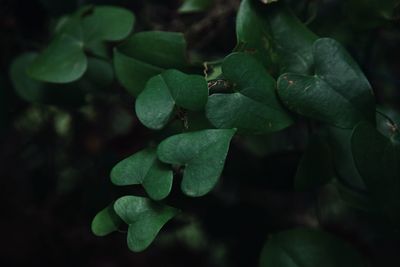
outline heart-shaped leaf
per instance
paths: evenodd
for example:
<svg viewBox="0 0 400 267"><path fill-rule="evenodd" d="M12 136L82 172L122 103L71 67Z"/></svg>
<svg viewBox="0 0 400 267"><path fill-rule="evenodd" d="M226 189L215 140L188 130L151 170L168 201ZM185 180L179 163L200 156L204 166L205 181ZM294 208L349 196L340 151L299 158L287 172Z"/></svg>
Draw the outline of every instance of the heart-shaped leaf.
<svg viewBox="0 0 400 267"><path fill-rule="evenodd" d="M181 69L185 68L187 64L186 57L186 43L184 39L183 34L171 32L151 31L137 33L130 37L121 45L114 49L114 65L117 78L124 87L132 94L136 97L144 88L146 83L151 77L161 73L165 69L173 68L177 69Z"/></svg>
<svg viewBox="0 0 400 267"><path fill-rule="evenodd" d="M251 0L243 0L238 12L236 30L239 45L242 44L241 50L250 52L265 65L269 72L274 72L275 65L279 65L280 73L288 72L305 73L309 73L313 63L311 48L313 43L318 37L307 29L301 21L282 3L276 3L268 5L264 5Z"/></svg>
<svg viewBox="0 0 400 267"><path fill-rule="evenodd" d="M206 113L207 117L214 126L218 128L237 128L239 132L257 134L277 131L287 127L293 123L292 119L282 107L278 100L275 90L276 84L274 80L260 63L252 57L243 53L233 53L226 58L222 65L222 70L224 78L234 85L235 93L229 94L214 94L209 97L206 107Z"/></svg>
<svg viewBox="0 0 400 267"><path fill-rule="evenodd" d="M84 38L86 43L91 43L97 41L116 41L121 40L128 36L132 30L134 25L135 19L134 15L128 10L120 7L106 6L96 6L90 14L84 16L82 20L82 26L84 34Z"/></svg>
<svg viewBox="0 0 400 267"><path fill-rule="evenodd" d="M35 53L24 53L16 58L13 62L10 68L10 77L16 92L21 98L29 102L46 104L69 105L79 105L84 103L84 94L82 89L78 83L58 84L40 82L31 78L27 73L27 67L39 56Z"/></svg>
<svg viewBox="0 0 400 267"><path fill-rule="evenodd" d="M375 107L373 93L369 83L355 62L342 46L334 40L329 38L317 39L313 46L313 52L315 64L315 75L311 76L299 74L286 73L281 76L278 81L278 92L285 105L290 109L304 116L310 117L343 128L351 128L360 121L366 119L370 121L375 121Z"/></svg>
<svg viewBox="0 0 400 267"><path fill-rule="evenodd" d="M164 225L178 213L178 210L172 207L160 204L143 197L131 196L125 196L120 198L115 202L114 207L115 212L129 225L127 240L128 246L132 251L137 252L145 250L153 241L156 237L158 233Z"/></svg>
<svg viewBox="0 0 400 267"><path fill-rule="evenodd" d="M235 132L233 129L219 130L212 129L186 133L176 135L168 138L159 144L157 152L159 159L163 162L176 165L185 166L181 188L186 195L195 197L204 195L211 191L218 181L223 168L229 147L229 144Z"/></svg>
<svg viewBox="0 0 400 267"><path fill-rule="evenodd" d="M202 76L196 75L188 75L176 70L168 70L154 77L149 80L145 88L137 98L135 107L136 113L140 121L147 127L153 129L160 129L168 123L173 112L175 105L188 110L195 111L203 109L207 101L208 93L207 81Z"/></svg>
<svg viewBox="0 0 400 267"><path fill-rule="evenodd" d="M332 235L322 231L307 229L293 229L272 235L267 242L262 251L259 267L314 267L319 266L330 267L365 267L369 266L360 254L350 245Z"/></svg>
<svg viewBox="0 0 400 267"><path fill-rule="evenodd" d="M367 187L367 189L382 211L389 219L395 222L400 222L400 144L395 139L391 140L387 138L377 131L371 124L363 122L357 125L353 131L351 141L351 145L354 159L357 167Z"/></svg>
<svg viewBox="0 0 400 267"><path fill-rule="evenodd" d="M45 82L62 83L68 83L77 80L82 77L87 67L87 59L83 51L83 43L70 36L64 34L56 37L50 44L31 64L28 69L28 74L34 78Z"/></svg>
<svg viewBox="0 0 400 267"><path fill-rule="evenodd" d="M61 18L55 29L56 37L31 65L28 70L30 76L40 81L58 83L68 83L79 79L85 73L87 66L87 59L84 52L84 48L97 55L105 56L104 46L102 41L116 41L125 38L132 30L135 18L133 14L128 10L119 7L105 6L96 7L92 6L85 6L79 10L74 14Z"/></svg>
<svg viewBox="0 0 400 267"><path fill-rule="evenodd" d="M133 13L124 8L113 6L98 6L88 5L81 8L73 14L61 17L55 28L55 32L58 34L64 34L69 35L85 43L86 47L102 41L118 41L127 37L132 31L135 21L135 17Z"/></svg>
<svg viewBox="0 0 400 267"><path fill-rule="evenodd" d="M171 190L173 178L173 172L157 159L156 151L153 149L145 149L119 162L111 171L111 179L114 184L122 186L142 184L142 185L150 197L155 200L160 200L168 196Z"/></svg>
<svg viewBox="0 0 400 267"><path fill-rule="evenodd" d="M78 106L85 103L85 96L87 92L94 92L107 87L112 83L114 77L112 67L110 63L104 60L97 58L87 57L88 65L87 70L83 76L78 80L70 83L60 84L41 82L31 78L27 73L27 67L37 58L38 54L36 53L24 53L17 57L13 62L10 69L10 76L16 93L23 99L29 102L45 104L52 104L64 106Z"/></svg>
<svg viewBox="0 0 400 267"><path fill-rule="evenodd" d="M92 232L97 236L104 236L109 234L117 230L119 226L122 222L121 218L116 214L114 210L113 205L111 205L97 213L92 222L91 229L92 227Z"/></svg>

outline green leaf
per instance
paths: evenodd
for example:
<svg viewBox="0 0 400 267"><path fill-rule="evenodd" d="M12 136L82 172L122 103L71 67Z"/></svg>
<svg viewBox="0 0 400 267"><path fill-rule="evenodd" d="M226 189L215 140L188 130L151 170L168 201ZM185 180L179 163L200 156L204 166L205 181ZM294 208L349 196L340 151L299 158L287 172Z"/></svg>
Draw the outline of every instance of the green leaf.
<svg viewBox="0 0 400 267"><path fill-rule="evenodd" d="M275 70L275 65L279 65L280 73L288 72L305 73L309 73L312 67L313 59L311 50L313 42L317 39L317 36L307 29L301 21L283 4L277 3L266 5L249 0L244 0L241 4L237 17L237 22L236 29L239 46L242 44L241 51L248 51L261 61L270 72Z"/></svg>
<svg viewBox="0 0 400 267"><path fill-rule="evenodd" d="M184 39L183 34L171 32L151 31L137 33L132 36L114 50L114 65L117 78L119 81L132 95L137 96L144 88L146 83L151 77L161 73L165 69L173 68L178 69L183 69L187 66L186 55L186 43Z"/></svg>
<svg viewBox="0 0 400 267"><path fill-rule="evenodd" d="M184 2L180 7L178 10L179 13L186 13L201 12L205 11L211 7L214 1L212 0L184 0Z"/></svg>
<svg viewBox="0 0 400 267"><path fill-rule="evenodd" d="M211 191L217 183L223 168L229 147L229 144L235 132L233 129L221 130L212 129L186 133L176 135L168 138L159 144L157 152L159 159L163 162L176 165L185 166L181 188L184 193L189 196L196 197L204 195Z"/></svg>
<svg viewBox="0 0 400 267"><path fill-rule="evenodd" d="M296 190L302 191L306 190L315 189L315 188L325 184L334 178L334 169L333 158L331 150L328 143L321 136L315 135L310 138L309 144L299 163L295 177L295 186Z"/></svg>
<svg viewBox="0 0 400 267"><path fill-rule="evenodd" d="M272 235L267 242L262 251L259 267L314 267L319 266L330 267L367 267L368 265L362 257L353 247L332 235L322 231L307 229L293 229Z"/></svg>
<svg viewBox="0 0 400 267"><path fill-rule="evenodd" d="M214 126L218 128L237 128L239 132L257 134L266 133L280 130L285 128L292 124L292 119L282 107L278 100L275 90L276 84L273 78L268 74L263 66L256 60L250 56L243 53L233 53L225 59L222 66L222 70L224 78L234 85L235 93L229 94L214 94L209 97L206 107L206 113L207 117Z"/></svg>
<svg viewBox="0 0 400 267"><path fill-rule="evenodd" d="M188 75L176 70L168 70L154 77L149 80L145 88L137 98L135 107L136 113L140 121L147 127L153 129L161 129L167 124L174 110L175 105L182 108L193 111L202 110L207 102L208 92L207 82L202 76L196 75Z"/></svg>
<svg viewBox="0 0 400 267"><path fill-rule="evenodd" d="M67 35L59 35L50 44L31 64L28 69L28 74L34 78L45 82L62 83L68 83L79 79L85 73L87 66L87 60L83 50L83 43L72 37Z"/></svg>
<svg viewBox="0 0 400 267"><path fill-rule="evenodd" d="M309 117L343 128L351 128L360 121L366 119L371 121L375 121L375 107L373 93L369 83L355 62L342 46L334 40L329 38L317 39L313 46L313 52L315 63L315 75L311 76L299 74L287 73L280 76L278 80L278 93L284 103L288 108L301 115Z"/></svg>
<svg viewBox="0 0 400 267"><path fill-rule="evenodd" d="M268 21L259 11L258 7L252 0L243 0L238 11L236 21L236 29L237 41L241 51L248 51L263 63L269 72L274 70L275 61L272 44L271 31Z"/></svg>
<svg viewBox="0 0 400 267"><path fill-rule="evenodd" d="M117 230L120 225L122 221L115 212L112 204L104 209L97 213L92 222L91 228L93 233L97 236L105 236Z"/></svg>
<svg viewBox="0 0 400 267"><path fill-rule="evenodd" d="M111 179L113 183L120 186L142 184L142 185L150 197L155 200L160 200L168 196L172 187L173 175L172 171L168 169L166 165L161 163L157 158L156 151L153 149L145 149L128 157L117 164L111 171Z"/></svg>
<svg viewBox="0 0 400 267"><path fill-rule="evenodd" d="M17 57L12 63L10 69L10 77L13 84L15 90L18 95L25 100L31 102L44 102L46 95L45 97L46 91L42 88L43 84L31 78L27 75L27 66L29 66L38 55L35 53L26 53Z"/></svg>
<svg viewBox="0 0 400 267"><path fill-rule="evenodd" d="M84 101L84 95L80 87L76 83L66 84L56 84L40 82L31 78L27 74L27 68L37 57L37 53L24 53L16 58L12 63L10 70L10 77L16 92L21 98L29 102L49 104L68 105L81 105Z"/></svg>
<svg viewBox="0 0 400 267"><path fill-rule="evenodd" d="M134 196L125 196L120 198L115 202L114 207L115 212L128 224L129 224L127 240L128 246L132 251L137 252L145 250L153 241L156 237L158 233L164 225L178 213L177 209L167 206L159 204L146 198Z"/></svg>
<svg viewBox="0 0 400 267"><path fill-rule="evenodd" d="M163 69L146 63L127 56L120 52L116 49L114 49L114 57L113 62L116 76L119 81L133 96L137 96L144 88L148 80L152 77L162 72Z"/></svg>
<svg viewBox="0 0 400 267"><path fill-rule="evenodd" d="M63 35L63 34L71 36L75 38L80 41L83 41L83 30L82 28L80 16L78 16L75 14L71 15L69 15L61 17L57 22L53 32L57 35Z"/></svg>
<svg viewBox="0 0 400 267"><path fill-rule="evenodd" d="M377 204L385 215L391 220L395 222L400 222L400 144L393 140L388 139L376 130L374 126L364 122L357 125L354 130L351 140L351 145L354 159L357 167L367 187L368 191L375 200Z"/></svg>
<svg viewBox="0 0 400 267"><path fill-rule="evenodd" d="M135 20L133 13L126 9L120 7L106 6L98 6L93 9L92 13L87 15L82 18L82 26L84 34L85 43L90 43L101 40L106 41L118 41L123 39L127 37L131 32L133 28Z"/></svg>
<svg viewBox="0 0 400 267"><path fill-rule="evenodd" d="M289 72L302 73L306 74L311 72L313 67L313 56L312 51L313 43L319 38L312 32L294 15L292 11L285 7L283 3L280 3L275 6L271 5L266 6L265 8L270 10L268 14L268 20L271 28L273 41L275 45L276 52L278 56L277 58L280 69L280 73Z"/></svg>

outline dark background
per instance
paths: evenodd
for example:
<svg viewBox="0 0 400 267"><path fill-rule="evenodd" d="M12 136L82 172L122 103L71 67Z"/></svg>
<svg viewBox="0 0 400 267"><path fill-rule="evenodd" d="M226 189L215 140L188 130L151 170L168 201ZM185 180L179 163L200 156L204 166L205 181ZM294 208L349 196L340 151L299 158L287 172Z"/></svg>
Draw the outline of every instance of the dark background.
<svg viewBox="0 0 400 267"><path fill-rule="evenodd" d="M137 188L117 188L108 180L110 169L119 160L141 149L158 136L140 125L133 112L133 99L116 82L104 92L89 97L90 101L80 107L63 107L28 103L20 99L13 90L8 74L11 61L22 52L39 50L46 46L50 38L50 27L58 16L72 12L82 3L111 4L123 6L133 11L137 18L135 31L152 29L185 32L191 55L198 58L215 59L228 54L235 46L235 15L239 1L220 1L207 13L180 15L176 11L181 1L150 1L104 0L100 1L0 0L0 196L1 200L0 235L0 266L230 266L256 266L259 253L267 234L294 226L312 226L321 225L356 245L375 266L388 266L400 247L396 240L384 240L377 246L365 236L369 226L362 223L362 216L331 211L329 204L316 213L314 204L317 197L323 205L338 197L329 187L317 194L293 193L293 177L304 146L305 127L295 126L278 135L263 137L256 141L238 139L231 149L222 183L211 195L201 199L184 198L174 191L170 200L184 209L185 213L169 224L153 245L143 253L132 253L127 248L124 233L116 233L104 238L95 237L90 230L90 223L95 214L118 196L134 192L143 193ZM292 6L303 22L314 15L313 5L319 6L316 15L309 25L317 34L336 38L346 46L365 72L377 95L377 102L389 110L399 110L400 58L400 36L398 21L380 22L368 27L342 5L342 1L293 1Z"/></svg>

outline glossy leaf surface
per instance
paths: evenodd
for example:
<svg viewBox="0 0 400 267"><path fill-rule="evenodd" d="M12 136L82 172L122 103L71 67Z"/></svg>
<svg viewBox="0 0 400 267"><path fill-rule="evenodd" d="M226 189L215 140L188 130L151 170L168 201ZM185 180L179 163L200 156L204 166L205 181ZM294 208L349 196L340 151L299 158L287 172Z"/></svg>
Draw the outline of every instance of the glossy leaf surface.
<svg viewBox="0 0 400 267"><path fill-rule="evenodd" d="M273 57L272 36L268 21L262 14L257 11L257 8L253 1L249 0L243 0L238 11L236 21L236 32L238 45L242 46L241 51L250 51L255 57L261 61L268 70L272 70L275 60Z"/></svg>
<svg viewBox="0 0 400 267"><path fill-rule="evenodd" d="M243 53L233 53L224 60L222 67L223 77L233 84L235 93L229 94L224 93L211 95L208 100L206 108L206 113L207 117L214 126L218 128L237 128L239 132L255 134L266 133L280 130L287 127L292 123L292 119L279 103L275 90L276 84L273 78L268 74L263 66L256 60L250 56Z"/></svg>
<svg viewBox="0 0 400 267"><path fill-rule="evenodd" d="M145 88L137 98L135 107L136 113L140 121L147 127L153 129L160 129L167 124L176 106L193 111L202 110L207 102L208 93L207 82L202 76L196 75L188 75L176 70L168 70L154 77L149 80Z"/></svg>
<svg viewBox="0 0 400 267"><path fill-rule="evenodd" d="M228 151L230 142L236 130L228 129L226 130L205 130L180 134L168 138L159 144L157 153L160 160L170 164L184 166L183 179L181 185L181 189L186 195L196 197L204 195L211 191L217 183L222 171Z"/></svg>
<svg viewBox="0 0 400 267"><path fill-rule="evenodd" d="M129 225L127 240L128 246L132 251L137 252L143 251L145 249L152 243L163 226L178 213L177 209L164 205L159 204L146 198L134 196L125 196L120 198L115 202L114 207L115 212Z"/></svg>
<svg viewBox="0 0 400 267"><path fill-rule="evenodd" d="M313 58L311 50L313 42L317 39L317 36L307 29L301 21L282 3L273 3L269 5L264 5L251 0L244 0L241 4L237 17L236 33L239 44L243 43L241 50L248 51L261 61L270 72L278 65L280 73L288 72L309 73L313 63Z"/></svg>
<svg viewBox="0 0 400 267"><path fill-rule="evenodd" d="M332 39L327 38L323 38L316 41L313 46L313 51L315 63L315 75L311 76L299 74L288 73L281 76L278 81L278 93L285 105L290 109L299 114L315 119L343 128L351 128L360 121L366 119L371 121L375 120L374 116L375 110L373 93L369 83L357 65L341 45Z"/></svg>
<svg viewBox="0 0 400 267"><path fill-rule="evenodd" d="M152 149L145 149L119 162L111 171L111 179L113 183L120 186L141 184L152 199L156 200L160 200L168 196L171 190L173 177L172 171L164 164L158 161L156 151Z"/></svg>

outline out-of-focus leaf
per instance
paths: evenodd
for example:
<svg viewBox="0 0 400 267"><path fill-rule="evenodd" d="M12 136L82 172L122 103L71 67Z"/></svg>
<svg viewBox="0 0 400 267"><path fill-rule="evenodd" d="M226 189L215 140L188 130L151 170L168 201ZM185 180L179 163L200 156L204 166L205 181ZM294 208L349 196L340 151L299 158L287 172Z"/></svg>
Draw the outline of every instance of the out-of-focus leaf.
<svg viewBox="0 0 400 267"><path fill-rule="evenodd" d="M179 13L186 13L201 12L205 11L211 7L214 1L215 0L184 0L184 3L180 6L179 10L178 8Z"/></svg>
<svg viewBox="0 0 400 267"><path fill-rule="evenodd" d="M186 55L186 43L182 33L150 31L148 32L142 32L135 34L114 50L114 65L117 77L121 84L132 94L136 97L144 88L146 83L151 77L161 73L165 69L173 68L178 69L182 69L187 66Z"/></svg>
<svg viewBox="0 0 400 267"><path fill-rule="evenodd" d="M34 78L41 81L57 83L68 83L79 79L83 75L87 68L87 59L83 51L83 43L72 37L67 35L59 35L50 44L32 63L29 67L28 70L29 75Z"/></svg>
<svg viewBox="0 0 400 267"><path fill-rule="evenodd" d="M330 267L367 267L368 265L361 255L352 246L330 234L318 230L304 229L293 229L272 235L267 242L262 251L259 267L314 267L319 266Z"/></svg>
<svg viewBox="0 0 400 267"><path fill-rule="evenodd" d="M280 0L258 0L265 4L269 4L272 3L277 2Z"/></svg>
<svg viewBox="0 0 400 267"><path fill-rule="evenodd" d="M133 13L126 9L120 7L108 6L96 6L90 14L86 15L82 18L82 25L84 36L85 43L90 43L101 40L106 41L116 41L121 40L127 37L131 32L133 28L135 20Z"/></svg>
<svg viewBox="0 0 400 267"><path fill-rule="evenodd" d="M57 84L40 82L31 78L27 74L27 67L34 61L37 56L37 53L25 53L16 58L13 62L10 68L10 77L16 92L21 98L29 102L48 104L71 105L78 105L84 102L84 94L81 88L76 83L64 84Z"/></svg>

